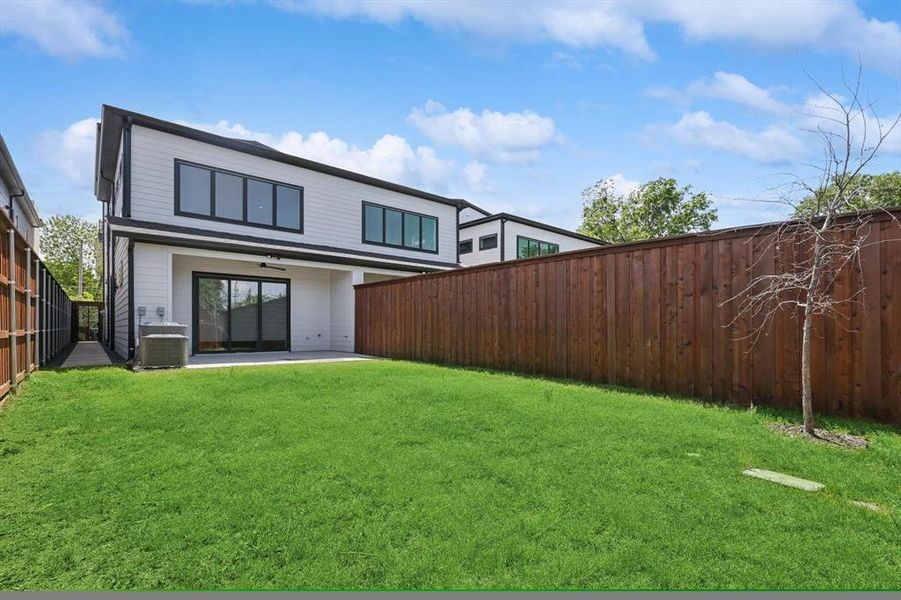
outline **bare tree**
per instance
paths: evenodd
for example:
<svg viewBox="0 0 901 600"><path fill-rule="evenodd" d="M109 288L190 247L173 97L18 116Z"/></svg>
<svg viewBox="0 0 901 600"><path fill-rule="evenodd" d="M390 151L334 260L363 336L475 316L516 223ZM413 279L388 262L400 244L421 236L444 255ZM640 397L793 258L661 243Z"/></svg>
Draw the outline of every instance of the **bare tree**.
<svg viewBox="0 0 901 600"><path fill-rule="evenodd" d="M897 126L901 115L888 124L881 122L870 103L862 100L860 90L862 70L859 66L854 82L843 81L848 98L828 92L814 80L822 95L825 106L818 107L815 126L808 131L816 135L822 144L824 154L821 163L806 165L814 169L816 175L808 179L795 174L777 201L791 206L798 218L782 223L763 238L760 255L790 247L795 251L783 254L793 257L773 273L749 277L748 285L723 304L734 301L738 304L734 320L751 317L750 321L755 324L749 336L754 344L778 312L784 310L798 311L802 315L801 352L801 373L803 428L807 434L814 435L815 424L812 401L810 356L812 327L815 316L838 317L841 304L855 301L865 291L862 284L848 298L834 295L834 285L839 274L859 263L861 250L874 242L868 242L869 223L875 211L858 209L860 197L865 191L862 185L863 170L874 160L883 144ZM799 210L800 200L806 200L804 210ZM897 216L889 212L892 219L898 224Z"/></svg>

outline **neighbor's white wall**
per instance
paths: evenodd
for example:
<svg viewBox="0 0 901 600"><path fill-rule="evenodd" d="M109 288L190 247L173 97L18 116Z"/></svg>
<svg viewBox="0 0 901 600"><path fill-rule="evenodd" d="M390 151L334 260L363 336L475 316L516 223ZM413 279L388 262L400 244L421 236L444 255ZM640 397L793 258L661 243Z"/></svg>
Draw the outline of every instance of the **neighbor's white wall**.
<svg viewBox="0 0 901 600"><path fill-rule="evenodd" d="M600 245L580 239L511 221L507 221L505 225L505 260L515 260L517 256L517 236L522 236L546 242L558 244L561 252L596 247Z"/></svg>
<svg viewBox="0 0 901 600"><path fill-rule="evenodd" d="M466 207L460 211L460 215L459 220L461 224L467 222L483 218L489 215L484 214L469 207Z"/></svg>
<svg viewBox="0 0 901 600"><path fill-rule="evenodd" d="M500 250L501 245L500 234L500 219L460 229L460 242L471 239L473 243L473 252L460 255L460 263L465 266L472 266L501 261ZM479 250L479 237L493 234L498 234L498 244L496 248L482 251Z"/></svg>
<svg viewBox="0 0 901 600"><path fill-rule="evenodd" d="M222 232L251 235L274 240L294 241L423 260L456 261L457 207L422 199L240 152L134 125L132 129L131 180L131 218ZM304 187L303 234L174 215L174 162L175 158ZM393 248L362 243L362 204L363 200L438 217L438 254Z"/></svg>

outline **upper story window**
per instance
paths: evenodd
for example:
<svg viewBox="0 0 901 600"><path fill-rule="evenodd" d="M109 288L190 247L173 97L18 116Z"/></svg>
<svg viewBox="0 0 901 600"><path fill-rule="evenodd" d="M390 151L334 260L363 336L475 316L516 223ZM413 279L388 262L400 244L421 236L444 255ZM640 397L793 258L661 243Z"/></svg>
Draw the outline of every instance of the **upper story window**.
<svg viewBox="0 0 901 600"><path fill-rule="evenodd" d="M541 241L522 236L517 236L517 258L524 258L559 253L559 245Z"/></svg>
<svg viewBox="0 0 901 600"><path fill-rule="evenodd" d="M175 214L262 227L299 232L303 231L303 188L176 160L175 167Z"/></svg>
<svg viewBox="0 0 901 600"><path fill-rule="evenodd" d="M434 217L374 204L363 202L363 243L373 244L436 253L438 252L438 219Z"/></svg>
<svg viewBox="0 0 901 600"><path fill-rule="evenodd" d="M464 254L471 253L473 249L473 239L465 240L459 242L459 253Z"/></svg>
<svg viewBox="0 0 901 600"><path fill-rule="evenodd" d="M479 238L479 249L480 251L492 249L497 248L498 244L498 238L497 234L491 234Z"/></svg>

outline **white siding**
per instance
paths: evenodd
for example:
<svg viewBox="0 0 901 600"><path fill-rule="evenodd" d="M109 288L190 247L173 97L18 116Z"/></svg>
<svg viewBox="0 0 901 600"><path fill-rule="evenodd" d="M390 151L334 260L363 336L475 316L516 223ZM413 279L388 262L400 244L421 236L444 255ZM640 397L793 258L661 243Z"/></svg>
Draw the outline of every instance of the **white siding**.
<svg viewBox="0 0 901 600"><path fill-rule="evenodd" d="M460 229L460 241L472 240L473 252L460 255L460 263L465 266L472 266L501 261L500 250L501 239L500 232L500 219ZM498 243L497 247L483 251L479 250L479 238L488 235L496 234L498 237Z"/></svg>
<svg viewBox="0 0 901 600"><path fill-rule="evenodd" d="M460 223L464 223L486 217L487 215L472 208L466 207L460 211L459 219Z"/></svg>
<svg viewBox="0 0 901 600"><path fill-rule="evenodd" d="M21 234L38 254L40 254L40 247L39 228L32 227L24 211L24 200L20 197L16 197L13 201L13 220L15 229ZM8 209L10 200L11 192L5 181L0 180L0 206L5 213L9 215Z"/></svg>
<svg viewBox="0 0 901 600"><path fill-rule="evenodd" d="M456 242L457 210L455 206L434 202L240 152L138 126L132 128L131 183L131 217L135 219L200 228L212 231L250 235L276 240L294 241L423 260L439 260L452 263L456 261ZM304 187L303 234L174 215L174 162L175 158ZM362 243L362 204L363 200L437 217L439 221L438 241L439 255Z"/></svg>
<svg viewBox="0 0 901 600"><path fill-rule="evenodd" d="M330 350L352 352L354 348L354 304L353 273L349 271L330 271L329 277L330 283L329 295L330 307Z"/></svg>
<svg viewBox="0 0 901 600"><path fill-rule="evenodd" d="M142 323L171 320L170 298L171 273L170 266L172 248L141 243L136 243L134 249L134 284L135 334L136 344L139 344L139 328ZM158 307L162 307L164 314L160 317L157 311ZM145 315L139 315L143 306Z"/></svg>
<svg viewBox="0 0 901 600"><path fill-rule="evenodd" d="M505 260L513 260L517 259L517 236L522 236L541 241L558 244L561 252L596 247L601 244L589 242L584 240L511 221L507 221L505 225Z"/></svg>

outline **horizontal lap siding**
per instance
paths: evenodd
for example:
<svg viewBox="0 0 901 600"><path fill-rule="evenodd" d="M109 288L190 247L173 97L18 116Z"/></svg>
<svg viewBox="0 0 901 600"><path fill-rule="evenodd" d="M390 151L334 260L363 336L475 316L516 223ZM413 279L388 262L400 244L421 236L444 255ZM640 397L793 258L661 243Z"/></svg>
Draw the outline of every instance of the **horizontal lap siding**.
<svg viewBox="0 0 901 600"><path fill-rule="evenodd" d="M788 244L772 247L764 243L765 229L608 248L458 271L356 288L356 351L369 354L449 364L476 366L623 385L729 403L798 409L800 394L800 315L788 310L778 312L756 341L752 334L762 317L740 316L731 298L755 276L781 271L808 250ZM860 263L840 274L833 290L837 299L858 298L839 307L839 317L815 319L811 359L816 412L901 424L901 232L896 222L875 216Z"/></svg>
<svg viewBox="0 0 901 600"><path fill-rule="evenodd" d="M132 133L131 184L131 218L173 225L201 228L211 231L264 237L273 241L290 241L336 247L415 259L436 260L455 264L457 248L457 207L388 190L186 138L134 125ZM174 159L178 159L298 186L304 187L303 234L178 215L174 214ZM401 249L362 243L362 201L371 202L437 217L439 221L439 254Z"/></svg>

